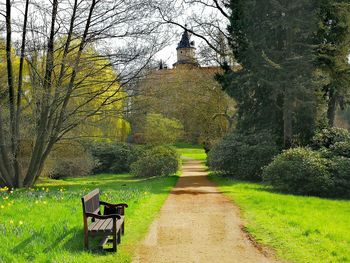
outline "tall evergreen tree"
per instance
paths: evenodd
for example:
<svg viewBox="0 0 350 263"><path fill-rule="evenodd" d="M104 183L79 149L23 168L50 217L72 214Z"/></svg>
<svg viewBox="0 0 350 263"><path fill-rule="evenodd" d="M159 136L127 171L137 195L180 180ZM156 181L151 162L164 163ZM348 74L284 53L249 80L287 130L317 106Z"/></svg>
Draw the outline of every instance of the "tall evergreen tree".
<svg viewBox="0 0 350 263"><path fill-rule="evenodd" d="M296 139L298 144L306 142L313 132L315 124L317 104L317 97L315 91L315 84L312 77L314 72L314 51L315 39L314 35L317 30L317 22L319 2L315 0L297 0L293 1L283 0L268 0L264 1L244 0L231 0L231 13L229 30L231 35L231 45L235 55L243 69L238 72L227 71L220 79L226 91L238 101L239 113L238 128L242 130L270 129L280 135L281 141L286 148L290 147Z"/></svg>
<svg viewBox="0 0 350 263"><path fill-rule="evenodd" d="M350 101L350 68L349 64L350 36L350 3L347 1L323 0L321 3L319 17L319 26L316 37L319 44L317 50L317 65L321 70L324 81L322 87L327 103L327 117L329 126L334 126L336 111L339 105L343 109Z"/></svg>

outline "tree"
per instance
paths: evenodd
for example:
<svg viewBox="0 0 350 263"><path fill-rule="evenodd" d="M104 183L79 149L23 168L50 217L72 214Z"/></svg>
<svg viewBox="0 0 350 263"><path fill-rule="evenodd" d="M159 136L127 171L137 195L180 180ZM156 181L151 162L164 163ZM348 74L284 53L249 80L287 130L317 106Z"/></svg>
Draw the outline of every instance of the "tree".
<svg viewBox="0 0 350 263"><path fill-rule="evenodd" d="M325 95L327 102L327 110L328 126L333 127L335 123L336 112L339 105L343 109L349 103L350 93L350 89L348 88L350 80L350 72L348 54L349 56L350 32L350 4L344 1L321 1L321 6L319 14L320 23L319 24L319 28L316 36L319 43L317 50L317 65L321 70L324 81L322 89Z"/></svg>
<svg viewBox="0 0 350 263"><path fill-rule="evenodd" d="M1 4L0 16L3 14L6 33L5 45L7 88L1 88L0 107L0 186L19 187L33 185L41 173L45 162L55 144L69 135L82 124L97 116L101 116L107 112L109 116L120 117L124 108L121 104L128 95L126 85L140 74L165 41L157 32L161 24L151 20L153 13L149 3L140 0L134 1L69 0L37 1L6 1L5 5ZM14 52L13 26L20 34L20 47ZM23 22L12 16L15 8L23 11ZM19 69L18 74L14 70L14 53L19 54ZM23 149L27 149L28 155L23 156ZM28 75L23 74L28 67Z"/></svg>
<svg viewBox="0 0 350 263"><path fill-rule="evenodd" d="M171 144L175 143L179 139L180 139L183 134L183 126L178 120L174 119L170 119L166 118L160 114L148 114L146 118L146 123L144 128L144 132L145 142L151 144Z"/></svg>
<svg viewBox="0 0 350 263"><path fill-rule="evenodd" d="M230 33L230 41L235 57L242 66L242 70L235 73L228 69L224 77L219 78L226 91L237 100L239 112L239 129L246 130L264 129L268 128L281 135L284 147L288 148L295 143L304 143L311 137L316 124L317 96L312 76L315 69L313 65L314 59L313 55L314 35L317 23L317 1L310 1L300 0L291 2L282 0L276 1L250 1L232 0L230 4L231 13L229 29Z"/></svg>
<svg viewBox="0 0 350 263"><path fill-rule="evenodd" d="M215 81L214 77L221 69L217 67L205 67L201 68L184 66L170 70L166 69L153 71L139 84L138 91L138 95L133 100L134 111L131 117L131 122L134 132L142 131L142 126L144 126L145 118L148 113L157 113L161 114L167 118L173 118L178 120L184 125L184 140L193 143L201 143L210 145L223 136L233 125L231 117L235 114L234 101L226 94L221 89L219 83Z"/></svg>
<svg viewBox="0 0 350 263"><path fill-rule="evenodd" d="M106 59L101 58L96 61L88 59L91 57L98 57L99 55L97 51L92 47L88 46L85 50L82 55L83 60L86 60L90 63L81 63L80 67L80 71L77 77L77 82L84 82L84 93L90 96L93 94L98 94L106 88L106 83L110 86L108 91L104 92L103 96L97 96L90 102L83 106L82 105L86 99L86 95L82 97L80 91L72 94L71 103L72 107L82 106L78 113L83 117L86 112L93 112L103 101L107 96L113 96L113 102L112 100L93 115L86 119L79 127L79 129L74 129L65 135L65 140L72 138L78 139L84 137L107 139L114 140L125 141L130 131L130 125L124 118L125 99L128 95L121 86L120 83L115 81L118 78L115 70L110 67L106 67L110 62ZM69 59L75 55L75 53L71 54ZM115 95L114 91L118 91Z"/></svg>

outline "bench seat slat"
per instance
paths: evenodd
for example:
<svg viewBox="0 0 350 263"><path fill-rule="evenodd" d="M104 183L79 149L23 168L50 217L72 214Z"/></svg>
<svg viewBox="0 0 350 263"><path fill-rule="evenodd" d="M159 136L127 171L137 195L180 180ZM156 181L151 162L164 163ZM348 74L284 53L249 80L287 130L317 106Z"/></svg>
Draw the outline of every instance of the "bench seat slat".
<svg viewBox="0 0 350 263"><path fill-rule="evenodd" d="M96 229L100 229L105 220L100 220L102 219L98 220L99 221L95 220L97 221L95 228L96 226Z"/></svg>
<svg viewBox="0 0 350 263"><path fill-rule="evenodd" d="M123 222L124 222L124 217L121 217L123 218L117 220L117 233L121 227ZM113 221L109 223L109 225L105 228L109 228L107 229L111 228L112 230L113 226Z"/></svg>
<svg viewBox="0 0 350 263"><path fill-rule="evenodd" d="M113 227L113 221L109 222L109 223L106 227L106 229L110 229L108 228L112 229ZM118 223L119 219L117 222L117 230L118 228Z"/></svg>
<svg viewBox="0 0 350 263"><path fill-rule="evenodd" d="M113 220L111 220L105 219L107 220L102 220L104 221L102 225L100 227L101 230L104 231L106 230L107 232L108 230L113 228ZM112 224L112 227L109 228L108 226L110 226L108 225Z"/></svg>
<svg viewBox="0 0 350 263"><path fill-rule="evenodd" d="M89 231L94 232L112 232L113 230L113 219L96 219L96 221L90 224L88 228ZM117 232L120 229L123 222L123 219L119 220L117 220Z"/></svg>
<svg viewBox="0 0 350 263"><path fill-rule="evenodd" d="M90 230L88 231L99 232L102 230L101 227L104 223L106 223L107 220L108 222L108 224L110 220L112 223L112 219L106 219L106 220L100 219L96 219L96 221L91 223L88 228ZM110 230L112 230L111 228Z"/></svg>

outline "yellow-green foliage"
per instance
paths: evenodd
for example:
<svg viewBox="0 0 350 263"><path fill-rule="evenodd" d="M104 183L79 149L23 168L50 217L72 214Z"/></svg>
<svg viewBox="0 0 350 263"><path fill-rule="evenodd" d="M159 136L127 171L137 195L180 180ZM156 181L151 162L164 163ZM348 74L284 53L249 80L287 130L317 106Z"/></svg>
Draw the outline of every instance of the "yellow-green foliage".
<svg viewBox="0 0 350 263"><path fill-rule="evenodd" d="M183 132L183 126L178 120L174 119L169 119L160 114L148 114L146 118L146 124L144 130L145 143L156 144L170 144L174 143L182 136Z"/></svg>
<svg viewBox="0 0 350 263"><path fill-rule="evenodd" d="M117 74L111 65L107 58L102 57L92 46L88 46L85 50L82 55L78 73L76 79L71 102L69 107L72 111L78 106L85 105L78 110L82 115L92 112L97 111L89 117L79 129L79 135L116 139L124 142L130 132L130 126L128 122L123 119L123 113L126 94L123 90L118 81ZM76 56L76 52L70 52L68 59L72 64ZM66 74L70 74L73 68L69 67ZM74 41L72 45L78 45L80 41ZM69 79L63 84L67 84Z"/></svg>

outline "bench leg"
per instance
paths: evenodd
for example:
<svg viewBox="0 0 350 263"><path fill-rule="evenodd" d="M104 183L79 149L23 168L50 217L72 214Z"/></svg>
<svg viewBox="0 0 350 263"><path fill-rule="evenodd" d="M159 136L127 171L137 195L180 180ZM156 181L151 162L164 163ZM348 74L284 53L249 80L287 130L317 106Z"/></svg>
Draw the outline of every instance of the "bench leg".
<svg viewBox="0 0 350 263"><path fill-rule="evenodd" d="M89 247L88 233L84 233L84 245L87 250Z"/></svg>
<svg viewBox="0 0 350 263"><path fill-rule="evenodd" d="M115 217L113 220L113 252L116 252L117 250L117 221Z"/></svg>
<svg viewBox="0 0 350 263"><path fill-rule="evenodd" d="M113 234L113 252L117 252L117 234L115 231Z"/></svg>
<svg viewBox="0 0 350 263"><path fill-rule="evenodd" d="M121 242L121 231L119 230L117 234L117 243L120 244Z"/></svg>

